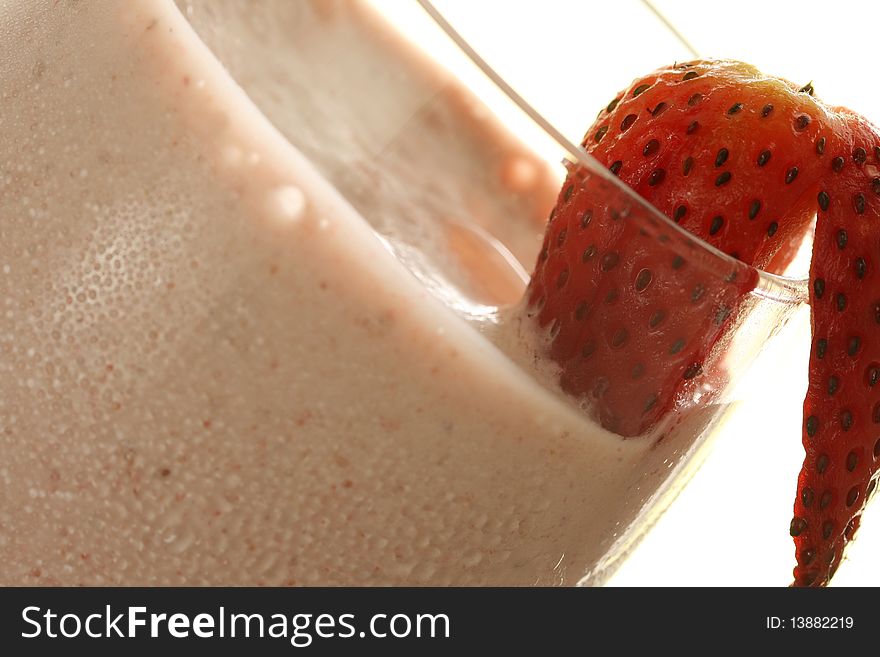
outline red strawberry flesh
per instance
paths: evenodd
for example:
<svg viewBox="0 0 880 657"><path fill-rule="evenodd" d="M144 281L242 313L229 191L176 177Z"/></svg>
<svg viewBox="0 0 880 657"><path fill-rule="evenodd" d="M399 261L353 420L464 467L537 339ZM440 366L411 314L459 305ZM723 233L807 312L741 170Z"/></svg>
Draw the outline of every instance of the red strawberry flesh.
<svg viewBox="0 0 880 657"><path fill-rule="evenodd" d="M679 403L723 386L722 373L709 366L719 340L737 320L747 293L758 282L754 271L727 263L719 272L719 259L700 267L693 260L693 252L641 236L633 224L646 221L619 221L628 208L626 197L572 172L562 188L529 289L530 313L537 316L539 327L550 333L549 357L561 367L560 384L565 391L590 406L602 425L624 436L642 436ZM808 176L791 176L791 171L814 167L813 138L820 128L818 121L795 125L814 104L810 96L783 80L763 76L753 68L734 62L698 62L661 70L637 81L613 100L587 132L583 145L598 161L684 229L746 263L761 268L772 261L782 268L790 261L815 212L815 193ZM801 152L773 147L791 140L796 131Z"/></svg>
<svg viewBox="0 0 880 657"><path fill-rule="evenodd" d="M866 500L876 487L880 442L880 343L874 336L880 327L880 136L867 121L847 110L827 107L812 97L812 87L801 88L737 62L700 61L663 69L636 81L607 105L582 142L597 161L686 231L750 266L783 271L818 213L810 280L813 332L809 388L804 407L803 440L806 454L790 529L796 544L795 585L826 585L857 527ZM536 348L558 366L560 387L590 409L602 425L624 436L646 435L659 420L705 391L721 387L724 335L735 327L758 280L755 270L718 257L707 261L684 236L597 175L574 167L561 190L526 297L525 314L542 340Z"/></svg>
<svg viewBox="0 0 880 657"><path fill-rule="evenodd" d="M794 577L797 585L825 585L840 564L844 548L857 529L864 506L876 487L880 452L880 342L875 338L880 332L880 210L880 137L874 128L862 120L851 118L844 130L831 141L822 176L821 196L810 276L813 341L810 359L808 390L804 405L803 441L806 457L799 478L791 532L795 540L798 562Z"/></svg>

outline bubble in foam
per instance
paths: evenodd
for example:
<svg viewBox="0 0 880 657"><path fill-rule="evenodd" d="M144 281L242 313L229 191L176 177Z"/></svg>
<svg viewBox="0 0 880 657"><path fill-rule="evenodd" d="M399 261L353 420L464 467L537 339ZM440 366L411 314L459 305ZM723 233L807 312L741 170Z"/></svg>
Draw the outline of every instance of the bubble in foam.
<svg viewBox="0 0 880 657"><path fill-rule="evenodd" d="M243 155L241 149L236 146L228 145L221 148L221 160L226 166L233 167L237 167L242 163Z"/></svg>
<svg viewBox="0 0 880 657"><path fill-rule="evenodd" d="M510 156L502 166L501 174L502 184L507 188L515 192L523 192L533 188L537 181L539 173L536 163L531 159L524 156Z"/></svg>
<svg viewBox="0 0 880 657"><path fill-rule="evenodd" d="M303 192L297 187L290 185L286 185L276 189L270 194L269 201L269 208L273 216L281 223L292 223L300 221L305 213L306 205L306 198Z"/></svg>

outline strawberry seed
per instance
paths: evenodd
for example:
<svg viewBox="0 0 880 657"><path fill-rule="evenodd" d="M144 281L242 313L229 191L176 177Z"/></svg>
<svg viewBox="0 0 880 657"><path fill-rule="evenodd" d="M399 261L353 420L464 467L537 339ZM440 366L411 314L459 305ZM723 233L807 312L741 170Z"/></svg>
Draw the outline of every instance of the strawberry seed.
<svg viewBox="0 0 880 657"><path fill-rule="evenodd" d="M846 499L846 506L851 507L857 500L859 496L859 492L858 488L854 486L848 492Z"/></svg>
<svg viewBox="0 0 880 657"><path fill-rule="evenodd" d="M856 213L860 215L865 213L865 197L863 193L858 193L853 196L853 206Z"/></svg>
<svg viewBox="0 0 880 657"><path fill-rule="evenodd" d="M686 178L690 172L694 162L692 156L685 159L683 166L683 174Z"/></svg>
<svg viewBox="0 0 880 657"><path fill-rule="evenodd" d="M590 245L584 250L582 257L582 262L586 263L594 257L597 251L596 245Z"/></svg>
<svg viewBox="0 0 880 657"><path fill-rule="evenodd" d="M714 322L717 326L721 326L724 322L729 316L731 312L731 308L727 306L722 305L716 312Z"/></svg>
<svg viewBox="0 0 880 657"><path fill-rule="evenodd" d="M854 357L858 352L860 348L861 343L861 339L857 336L852 336L848 342L847 352L850 357Z"/></svg>
<svg viewBox="0 0 880 657"><path fill-rule="evenodd" d="M839 381L838 377L832 375L828 378L827 387L827 391L829 396L833 396L837 392L839 385Z"/></svg>
<svg viewBox="0 0 880 657"><path fill-rule="evenodd" d="M833 529L833 522L829 520L823 523L822 530L823 539L827 540L831 536Z"/></svg>
<svg viewBox="0 0 880 657"><path fill-rule="evenodd" d="M760 211L762 204L760 200L756 199L751 202L749 209L748 216L749 220L754 220Z"/></svg>
<svg viewBox="0 0 880 657"><path fill-rule="evenodd" d="M854 262L854 267L857 278L861 280L865 277L867 267L865 259L859 256Z"/></svg>
<svg viewBox="0 0 880 657"><path fill-rule="evenodd" d="M814 497L814 491L809 487L805 487L802 491L801 496L802 505L806 508L808 508L812 505Z"/></svg>
<svg viewBox="0 0 880 657"><path fill-rule="evenodd" d="M629 335L627 329L618 329L612 337L611 344L612 348L618 348L622 346L627 342Z"/></svg>
<svg viewBox="0 0 880 657"><path fill-rule="evenodd" d="M556 288L560 289L565 286L567 282L569 277L569 273L567 269L563 269L560 273L557 279Z"/></svg>
<svg viewBox="0 0 880 657"><path fill-rule="evenodd" d="M699 363L693 363L687 367L682 377L686 380L690 380L702 373L702 365Z"/></svg>
<svg viewBox="0 0 880 657"><path fill-rule="evenodd" d="M653 277L652 272L648 269L644 267L639 273L636 279L635 286L636 291L640 292L646 289L651 282Z"/></svg>
<svg viewBox="0 0 880 657"><path fill-rule="evenodd" d="M860 514L854 517L847 525L845 530L845 534L848 539L851 539L853 534L855 530L855 522L860 519Z"/></svg>
<svg viewBox="0 0 880 657"><path fill-rule="evenodd" d="M722 186L728 183L731 179L732 175L729 171L725 171L717 177L715 182L715 186L718 187Z"/></svg>
<svg viewBox="0 0 880 657"><path fill-rule="evenodd" d="M654 109L649 112L654 117L659 115L667 109L668 105L664 102L660 102Z"/></svg>
<svg viewBox="0 0 880 657"><path fill-rule="evenodd" d="M617 252L612 251L607 253L602 257L601 266L602 270L607 272L613 269L619 262L620 258Z"/></svg>
<svg viewBox="0 0 880 657"><path fill-rule="evenodd" d="M846 462L846 468L848 472L853 472L858 464L858 455L855 450L851 450L848 455Z"/></svg>
<svg viewBox="0 0 880 657"><path fill-rule="evenodd" d="M665 170L660 168L653 170L648 179L648 186L655 186L661 183L665 178Z"/></svg>

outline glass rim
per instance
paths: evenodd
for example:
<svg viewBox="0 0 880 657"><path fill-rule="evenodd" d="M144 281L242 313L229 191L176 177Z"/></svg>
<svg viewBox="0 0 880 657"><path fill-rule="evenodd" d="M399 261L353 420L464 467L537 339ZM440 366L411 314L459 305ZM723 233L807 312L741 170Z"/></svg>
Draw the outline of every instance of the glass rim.
<svg viewBox="0 0 880 657"><path fill-rule="evenodd" d="M754 272L760 283L750 292L763 298L784 303L807 303L809 298L808 291L809 278L795 278L769 272L750 265L727 254L678 225L609 171L579 145L572 142L504 80L429 0L416 0L431 19L469 60L487 77L492 84L566 153L567 166L581 167L613 185L633 202L637 204L664 227L678 234L680 238L695 243L708 255L737 268L744 267Z"/></svg>

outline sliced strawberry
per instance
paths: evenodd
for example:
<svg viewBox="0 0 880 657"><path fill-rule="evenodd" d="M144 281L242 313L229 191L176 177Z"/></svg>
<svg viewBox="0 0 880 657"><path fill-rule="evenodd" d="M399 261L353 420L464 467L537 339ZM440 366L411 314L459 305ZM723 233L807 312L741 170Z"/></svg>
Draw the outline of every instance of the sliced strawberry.
<svg viewBox="0 0 880 657"><path fill-rule="evenodd" d="M803 443L807 454L798 481L798 493L790 530L796 544L798 565L794 572L796 585L825 585L839 566L845 546L855 533L864 505L876 488L880 451L880 327L880 176L880 137L870 125L853 118L832 144L819 198L820 204L810 275L813 340L810 362L809 387L804 406Z"/></svg>
<svg viewBox="0 0 880 657"><path fill-rule="evenodd" d="M637 81L613 103L613 112L603 112L582 143L587 151L663 213L708 243L761 270L782 250L786 250L779 262L783 268L794 255L791 236L803 234L814 215L814 197L806 182L819 163L812 155L827 117L817 116L816 105L809 93L786 81L762 75L758 70L738 62L696 62L665 69Z"/></svg>
<svg viewBox="0 0 880 657"><path fill-rule="evenodd" d="M602 425L625 436L636 435L664 414L677 396L704 395L704 373L711 370L712 349L725 327L732 322L745 295L758 282L754 271L731 260L724 271L718 271L718 261L699 248L697 240L680 231L666 229L651 213L618 190L613 184L580 169L572 173L562 191L531 286L530 312L543 319L551 358L561 366L560 381L562 387L596 412Z"/></svg>
<svg viewBox="0 0 880 657"><path fill-rule="evenodd" d="M859 524L864 504L876 488L880 461L880 291L880 132L849 110L829 108L812 98L812 87L800 88L735 62L696 62L662 70L635 82L604 109L582 143L596 159L684 229L746 263L775 272L787 266L818 209L811 280L813 336L809 388L804 407L803 441L806 452L790 529L796 545L795 585L826 585ZM590 409L603 425L625 436L643 435L674 407L718 385L706 372L724 376L716 362L725 337L741 314L756 283L755 272L731 260L722 267L683 232L672 229L598 175L577 168L569 173L551 218L524 304L525 324L539 337L537 352L557 365L561 387Z"/></svg>
<svg viewBox="0 0 880 657"><path fill-rule="evenodd" d="M529 314L547 334L547 354L559 367L562 388L589 406L604 426L624 436L642 435L683 398L690 398L713 387L707 378L716 345L757 280L745 267L730 281L731 271L718 271L718 261L699 265L693 261L695 252L657 244L639 233L646 220L619 221L628 203L621 193L601 188L592 175L570 173L560 194L528 292ZM696 62L662 70L636 81L612 101L587 134L582 144L605 166L683 228L748 264L763 268L772 261L782 267L790 261L815 212L815 173L819 170L818 135L828 121L809 94L784 81L760 75L754 68L734 62Z"/></svg>

